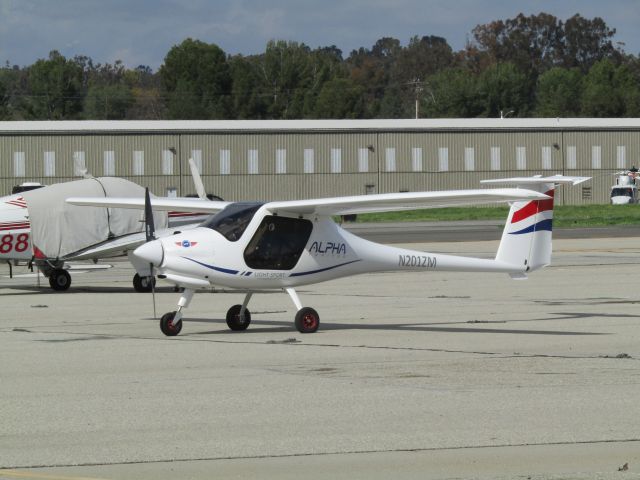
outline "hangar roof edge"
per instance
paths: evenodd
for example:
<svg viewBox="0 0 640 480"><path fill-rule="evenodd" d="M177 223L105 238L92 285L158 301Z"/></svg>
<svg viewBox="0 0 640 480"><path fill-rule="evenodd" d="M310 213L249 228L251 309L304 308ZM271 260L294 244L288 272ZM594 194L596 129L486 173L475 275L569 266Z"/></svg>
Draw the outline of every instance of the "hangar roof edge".
<svg viewBox="0 0 640 480"><path fill-rule="evenodd" d="M144 121L131 120L105 121L0 121L0 133L64 133L87 132L98 133L102 132L125 133L143 132L148 133L175 132L214 132L281 131L376 131L477 130L598 129L640 129L640 118L506 118L502 119L383 119L361 120L166 120Z"/></svg>

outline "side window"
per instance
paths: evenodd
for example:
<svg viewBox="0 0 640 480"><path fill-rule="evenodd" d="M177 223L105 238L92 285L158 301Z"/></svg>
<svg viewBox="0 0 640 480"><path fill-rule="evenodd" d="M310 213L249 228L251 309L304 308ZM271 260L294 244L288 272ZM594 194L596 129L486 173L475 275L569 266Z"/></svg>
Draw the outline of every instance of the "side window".
<svg viewBox="0 0 640 480"><path fill-rule="evenodd" d="M244 258L248 267L255 269L289 270L295 267L304 249L311 234L313 226L311 220L274 216L265 216L253 237L244 252Z"/></svg>

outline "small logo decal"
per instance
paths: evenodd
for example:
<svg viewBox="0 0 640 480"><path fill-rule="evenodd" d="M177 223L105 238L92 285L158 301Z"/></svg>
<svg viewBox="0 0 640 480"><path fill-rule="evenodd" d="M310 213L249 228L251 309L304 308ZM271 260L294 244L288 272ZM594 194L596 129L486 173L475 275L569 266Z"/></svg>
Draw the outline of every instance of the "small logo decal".
<svg viewBox="0 0 640 480"><path fill-rule="evenodd" d="M182 246L184 248L188 248L194 246L195 246L199 243L197 242L192 242L186 239L180 242L176 242L174 243L178 246Z"/></svg>

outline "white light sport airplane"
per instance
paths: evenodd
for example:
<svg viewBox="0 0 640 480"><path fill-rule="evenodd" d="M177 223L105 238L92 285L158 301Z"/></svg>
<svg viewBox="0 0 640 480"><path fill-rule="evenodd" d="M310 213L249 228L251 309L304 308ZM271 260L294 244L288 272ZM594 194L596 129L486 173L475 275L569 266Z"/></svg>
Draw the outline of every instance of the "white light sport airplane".
<svg viewBox="0 0 640 480"><path fill-rule="evenodd" d="M238 289L246 293L243 303L231 307L226 314L227 325L233 330L245 330L252 318L247 306L253 293L275 289L287 291L297 309L294 326L302 333L316 332L321 318L313 308L302 306L295 287L362 273L391 270L501 272L518 279L550 263L554 188L559 184L578 184L589 178L560 176L517 178L485 181L490 184L515 184L518 188L507 188L386 194L261 203L239 202L215 202L193 205L184 200L153 198L144 202L139 199L68 198L68 202L75 205L132 208L145 208L146 218L152 218L151 209L174 209L215 213L197 228L159 239L153 239L153 222L147 222L147 241L132 253L138 261L152 264L158 277L184 289L175 311L164 314L160 322L161 331L168 336L178 335L182 327L182 317L196 290L216 285ZM332 215L406 210L489 202L513 202L495 259L484 259L436 254L377 244L358 237L344 230L332 220Z"/></svg>
<svg viewBox="0 0 640 480"><path fill-rule="evenodd" d="M85 179L46 186L33 190L0 197L0 261L9 263L11 277L13 264L32 262L49 280L50 287L56 290L68 290L72 280L65 262L104 259L129 253L146 240L141 215L123 215L105 208L88 210L71 206L64 201L68 196L75 195L132 196L138 195L143 199L144 189L135 183L114 177L96 178L86 175ZM188 212L170 211L156 220L162 227L161 235L173 234L176 228L185 230L198 224L205 216ZM135 258L129 258L137 269L132 282L137 292L151 292L153 279L148 263L138 264ZM199 198L190 200L192 204L208 200L195 164L190 160L192 175Z"/></svg>

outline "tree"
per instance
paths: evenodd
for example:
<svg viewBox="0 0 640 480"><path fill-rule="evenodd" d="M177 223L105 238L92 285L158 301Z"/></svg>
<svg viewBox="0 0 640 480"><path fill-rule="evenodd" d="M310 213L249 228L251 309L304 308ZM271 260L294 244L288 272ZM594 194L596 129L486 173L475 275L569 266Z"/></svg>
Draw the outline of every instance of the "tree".
<svg viewBox="0 0 640 480"><path fill-rule="evenodd" d="M131 86L127 79L127 72L122 62L118 60L113 65L108 63L103 65L98 64L94 67L91 61L85 68L85 74L87 85L87 91L84 101L84 118L93 119L118 120L127 118L128 111L135 102Z"/></svg>
<svg viewBox="0 0 640 480"><path fill-rule="evenodd" d="M347 60L352 80L363 89L366 108L365 117L375 117L379 115L382 101L388 88L392 83L392 75L402 48L398 39L387 37L383 37L376 42L370 51L364 48L352 52Z"/></svg>
<svg viewBox="0 0 640 480"><path fill-rule="evenodd" d="M513 111L515 116L526 117L530 110L529 88L527 76L523 73L512 63L496 64L487 69L479 76L477 88L480 101L483 106L482 116L489 117L500 117L502 112Z"/></svg>
<svg viewBox="0 0 640 480"><path fill-rule="evenodd" d="M238 55L230 58L229 62L232 82L231 95L231 117L238 119L259 119L266 118L268 106L266 96L261 93L260 75L258 61L252 57L245 57Z"/></svg>
<svg viewBox="0 0 640 480"><path fill-rule="evenodd" d="M297 118L302 118L307 90L311 84L311 50L305 45L297 42L277 41L269 41L265 53L259 58L259 65L261 92L265 95L268 108L268 118L278 119Z"/></svg>
<svg viewBox="0 0 640 480"><path fill-rule="evenodd" d="M473 29L473 36L477 47L488 55L492 64L508 62L512 63L521 71L533 78L552 67L558 62L560 52L562 48L563 33L562 24L555 16L544 13L528 16L520 14L514 18L504 21L500 20L477 26Z"/></svg>
<svg viewBox="0 0 640 480"><path fill-rule="evenodd" d="M578 68L570 69L555 67L546 72L539 77L536 91L536 100L535 115L541 117L576 117L580 115L583 77Z"/></svg>
<svg viewBox="0 0 640 480"><path fill-rule="evenodd" d="M637 79L626 65L617 66L609 59L599 60L594 64L585 78L582 100L582 115L596 117L620 117L637 115L640 109L640 90Z"/></svg>
<svg viewBox="0 0 640 480"><path fill-rule="evenodd" d="M206 43L188 38L179 45L172 47L166 56L164 62L159 71L163 86L168 98L168 114L170 118L179 119L205 119L228 118L229 114L229 98L231 87L231 79L229 66L224 52L216 45Z"/></svg>
<svg viewBox="0 0 640 480"><path fill-rule="evenodd" d="M86 119L113 120L118 120L127 118L127 112L134 102L134 98L132 90L126 85L120 83L115 85L95 85L90 87L85 100L84 111L84 115Z"/></svg>
<svg viewBox="0 0 640 480"><path fill-rule="evenodd" d="M351 79L345 78L336 78L324 83L322 88L318 96L315 106L314 116L318 118L340 119L351 118L361 118L363 108L362 101L362 88L354 84Z"/></svg>
<svg viewBox="0 0 640 480"><path fill-rule="evenodd" d="M472 118L481 115L483 111L483 105L478 94L477 78L467 70L459 67L443 70L433 75L428 78L425 87L425 94L421 103L421 111L425 111L425 116L433 118Z"/></svg>
<svg viewBox="0 0 640 480"><path fill-rule="evenodd" d="M303 118L314 118L316 115L316 105L319 100L319 97L325 86L329 82L340 79L346 79L348 76L348 71L342 57L342 51L333 45L328 47L321 47L311 52L309 74L309 84L305 95L303 113ZM351 90L353 83L348 81L345 88ZM329 90L337 85L336 83ZM349 119L353 116L349 114Z"/></svg>
<svg viewBox="0 0 640 480"><path fill-rule="evenodd" d="M421 37L415 36L410 39L408 46L400 51L398 55L397 68L396 76L406 81L410 81L414 78L425 78L437 72L450 67L454 64L454 59L453 50L444 38L436 36L425 36Z"/></svg>
<svg viewBox="0 0 640 480"><path fill-rule="evenodd" d="M602 19L598 17L590 20L576 14L565 22L564 29L563 56L563 65L567 67L579 67L585 74L597 61L607 58L619 63L622 54L613 46L612 39L616 33L616 29L610 29Z"/></svg>
<svg viewBox="0 0 640 480"><path fill-rule="evenodd" d="M610 60L602 60L594 64L585 78L584 88L582 100L582 112L584 116L599 117L617 117L623 115L624 109L622 98L619 94L616 82L616 67Z"/></svg>
<svg viewBox="0 0 640 480"><path fill-rule="evenodd" d="M27 78L29 99L28 100L28 116L32 119L62 120L79 118L82 111L82 88L83 72L81 67L72 61L68 60L57 51L51 51L47 60L38 60L28 69Z"/></svg>
<svg viewBox="0 0 640 480"><path fill-rule="evenodd" d="M4 68L0 68L0 120L17 120L24 119L26 116L26 72L17 66L10 66L8 63Z"/></svg>
<svg viewBox="0 0 640 480"><path fill-rule="evenodd" d="M159 75L154 73L149 66L140 65L134 69L125 71L125 81L131 87L132 103L127 111L127 119L159 119L166 118L166 109L164 100L161 93L161 83Z"/></svg>

